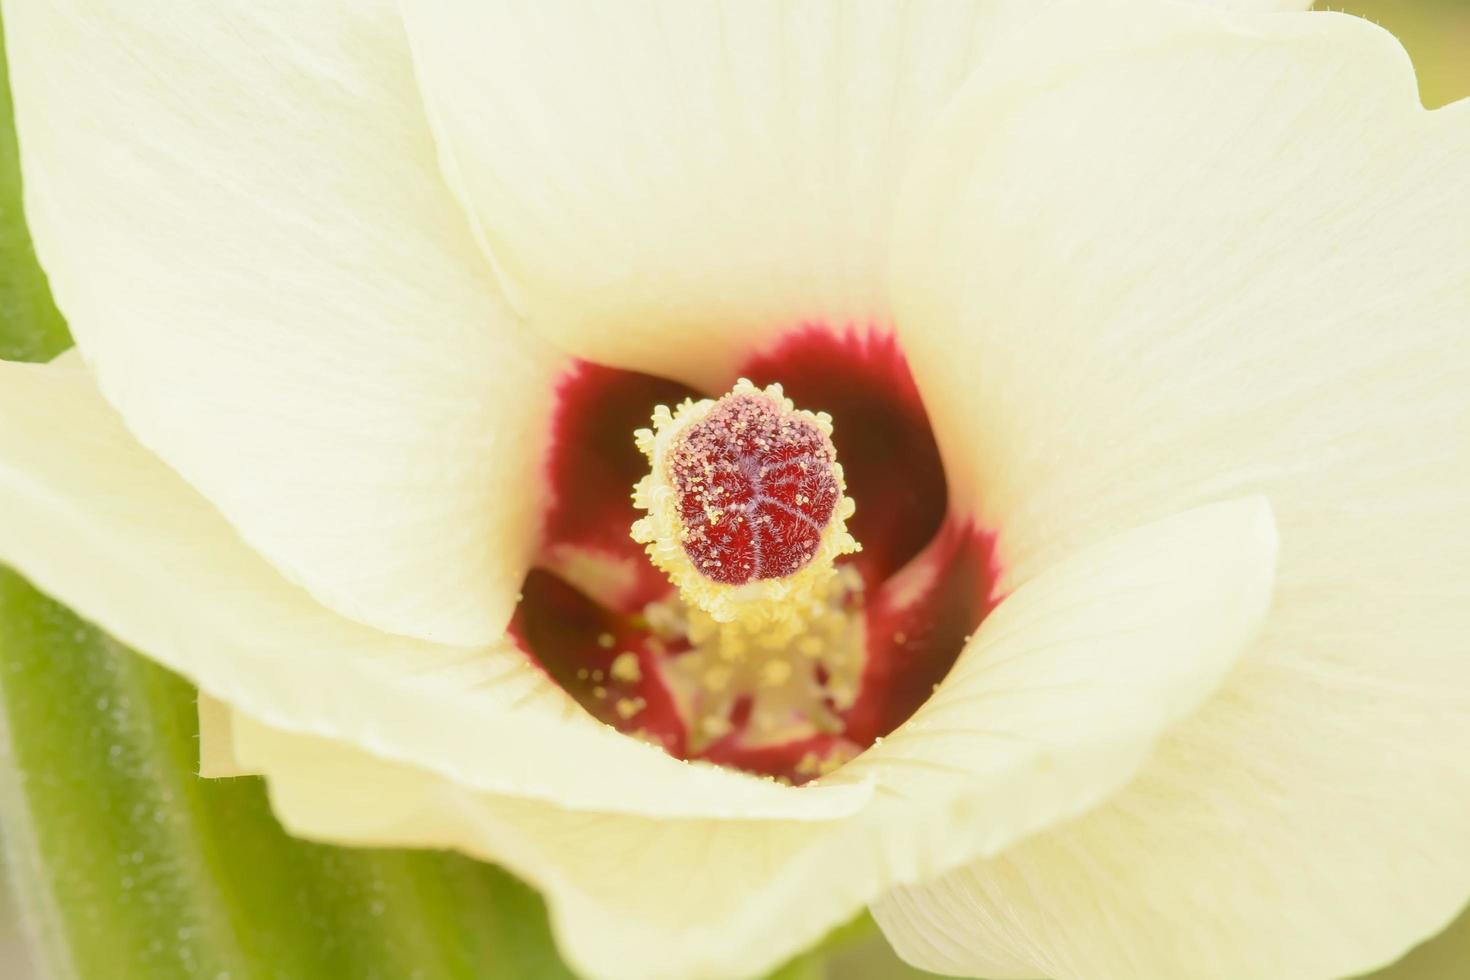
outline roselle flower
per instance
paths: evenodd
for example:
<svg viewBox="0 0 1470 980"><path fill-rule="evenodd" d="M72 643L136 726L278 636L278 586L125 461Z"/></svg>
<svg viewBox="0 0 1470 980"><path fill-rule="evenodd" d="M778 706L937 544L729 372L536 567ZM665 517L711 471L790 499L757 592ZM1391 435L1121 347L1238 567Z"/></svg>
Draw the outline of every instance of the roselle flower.
<svg viewBox="0 0 1470 980"><path fill-rule="evenodd" d="M333 842L450 848L505 865L543 891L565 955L588 977L738 977L771 969L868 905L902 956L930 970L987 977L1332 977L1384 964L1449 921L1470 891L1470 660L1470 111L1423 111L1403 51L1375 26L1333 14L1246 13L1217 4L575 4L175 4L10 0L5 9L31 228L80 352L43 367L0 364L0 560L201 688L204 774L261 773L289 830Z"/></svg>

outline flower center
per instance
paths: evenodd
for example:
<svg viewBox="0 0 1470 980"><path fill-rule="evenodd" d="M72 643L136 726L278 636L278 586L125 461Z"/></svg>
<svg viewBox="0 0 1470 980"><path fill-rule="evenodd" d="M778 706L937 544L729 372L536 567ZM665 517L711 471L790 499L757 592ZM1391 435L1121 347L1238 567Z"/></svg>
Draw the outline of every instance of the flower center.
<svg viewBox="0 0 1470 980"><path fill-rule="evenodd" d="M891 333L802 326L732 370L753 379L714 399L668 380L581 362L561 380L547 464L551 496L535 568L526 579L511 631L534 662L591 715L678 757L704 760L799 783L828 773L900 724L929 696L995 599L992 538L948 510L943 467L917 390Z"/></svg>

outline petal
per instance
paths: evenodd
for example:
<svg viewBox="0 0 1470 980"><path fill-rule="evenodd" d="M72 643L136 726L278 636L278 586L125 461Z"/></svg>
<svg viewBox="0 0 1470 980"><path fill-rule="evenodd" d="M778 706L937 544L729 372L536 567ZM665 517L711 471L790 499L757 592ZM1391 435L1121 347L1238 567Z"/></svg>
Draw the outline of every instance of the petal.
<svg viewBox="0 0 1470 980"><path fill-rule="evenodd" d="M653 814L824 820L856 811L872 796L868 785L830 786L811 794L712 766L687 764L592 720L506 640L482 647L454 647L383 633L338 616L289 583L245 544L207 502L129 436L86 372L74 363L41 366L0 363L0 560L123 641L196 682L206 694L280 729L341 739L382 758L405 761L472 789L558 801L563 807ZM214 739L206 726L209 772L240 772L235 747Z"/></svg>
<svg viewBox="0 0 1470 980"><path fill-rule="evenodd" d="M735 363L782 331L807 322L887 326L890 316L884 277L896 189L916 141L1009 23L1044 6L1036 0L923 0L903 4L823 0L775 4L656 2L632 7L559 0L537 3L412 0L404 5L418 69L441 143L446 171L472 214L515 308L564 347L593 361L668 376L713 391L730 385ZM1256 7L1304 7L1304 0L1208 0Z"/></svg>
<svg viewBox="0 0 1470 980"><path fill-rule="evenodd" d="M1194 0L1206 6L1212 6L1223 9L1264 12L1277 11L1302 11L1310 9L1314 4L1314 0Z"/></svg>
<svg viewBox="0 0 1470 980"><path fill-rule="evenodd" d="M901 328L959 498L1001 532L999 546L1012 588L1082 542L1220 494L1267 493L1284 541L1276 601L1262 637L1221 697L1175 733L1145 775L1107 810L930 887L902 892L878 912L903 955L928 969L984 974L999 957L1053 977L1342 976L1385 963L1447 922L1470 890L1470 772L1460 761L1470 750L1470 536L1470 265L1470 102L1429 114L1419 107L1407 58L1389 36L1363 21L1327 14L1232 19L1176 6L1139 18L1068 10L1064 36L1041 20L962 94L907 184L896 252L895 293Z"/></svg>
<svg viewBox="0 0 1470 980"><path fill-rule="evenodd" d="M200 691L198 698L197 709L199 725L199 776L206 778L226 778L259 774L242 765L235 750L232 726L233 710L229 704Z"/></svg>
<svg viewBox="0 0 1470 980"><path fill-rule="evenodd" d="M808 320L865 323L886 318L883 279L894 193L914 139L963 79L1006 4L984 2L721 4L590 5L571 0L530 4L418 0L405 5L416 61L445 154L445 166L475 218L516 308L568 349L595 361L673 377L714 391L728 385L739 356L780 331Z"/></svg>
<svg viewBox="0 0 1470 980"><path fill-rule="evenodd" d="M442 183L393 4L185 4L17 0L5 6L29 213L41 259L79 345L131 430L215 503L253 546L332 609L380 628L447 642L484 643L504 629L534 541L543 424L554 358L505 311L461 212Z"/></svg>
<svg viewBox="0 0 1470 980"><path fill-rule="evenodd" d="M971 848L993 853L1014 839L1079 810L1119 787L1145 758L1160 734L1194 713L1220 686L1241 651L1254 639L1270 604L1277 545L1271 509L1262 497L1212 504L1115 536L1077 553L1021 586L992 611L935 694L907 722L840 773L845 778L873 777L887 793L931 803L963 771L969 782L1031 768L1032 789L1049 785L1051 796L1038 792L1034 800L998 802L987 795L971 801L997 817L1011 805L1035 808L1036 814L990 829L977 822L951 832L940 846L953 849L956 835L980 834Z"/></svg>
<svg viewBox="0 0 1470 980"><path fill-rule="evenodd" d="M873 781L879 791L864 810L832 821L651 819L611 813L574 813L558 806L477 793L420 770L384 763L342 743L282 734L237 713L234 732L242 761L266 774L276 810L293 832L339 842L456 848L509 867L545 893L562 950L586 976L648 980L757 975L806 947L895 883L921 880L1093 805L1125 782L1142 765L1161 733L1189 714L1216 689L1263 619L1270 595L1275 541L1269 510L1260 499L1210 506L1118 537L1070 558L1016 591L985 623L941 692L909 724L828 781Z"/></svg>

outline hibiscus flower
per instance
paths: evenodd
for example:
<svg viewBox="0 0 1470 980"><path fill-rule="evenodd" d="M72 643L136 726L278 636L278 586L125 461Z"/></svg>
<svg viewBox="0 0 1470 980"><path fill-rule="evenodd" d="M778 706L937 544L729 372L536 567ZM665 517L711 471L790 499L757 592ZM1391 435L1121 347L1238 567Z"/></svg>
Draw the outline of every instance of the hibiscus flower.
<svg viewBox="0 0 1470 980"><path fill-rule="evenodd" d="M1331 977L1383 964L1448 922L1470 891L1470 660L1470 110L1423 111L1404 52L1375 26L1335 14L1247 12L1247 3L578 4L10 2L5 7L29 216L38 250L79 349L46 366L0 365L0 561L200 687L205 774L261 773L286 828L328 842L449 848L504 865L543 891L562 951L589 978L741 977L772 968L867 906L903 957L934 971L987 977Z"/></svg>

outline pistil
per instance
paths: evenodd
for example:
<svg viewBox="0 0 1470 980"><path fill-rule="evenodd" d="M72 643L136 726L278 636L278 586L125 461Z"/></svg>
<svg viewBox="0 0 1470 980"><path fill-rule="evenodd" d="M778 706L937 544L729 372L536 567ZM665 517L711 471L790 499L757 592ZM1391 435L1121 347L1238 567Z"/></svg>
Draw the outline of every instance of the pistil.
<svg viewBox="0 0 1470 980"><path fill-rule="evenodd" d="M636 442L650 462L650 471L634 489L634 504L648 513L633 524L632 534L676 586L683 601L719 624L741 624L744 630L778 645L799 634L815 611L826 606L836 572L835 560L860 548L845 527L854 511L831 440L831 419L825 414L798 410L777 384L761 390L743 379L720 400L687 400L674 411L659 405L651 428L637 431Z"/></svg>

